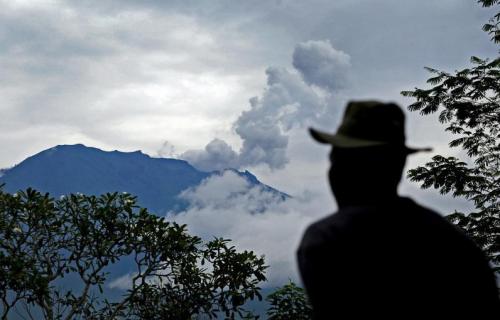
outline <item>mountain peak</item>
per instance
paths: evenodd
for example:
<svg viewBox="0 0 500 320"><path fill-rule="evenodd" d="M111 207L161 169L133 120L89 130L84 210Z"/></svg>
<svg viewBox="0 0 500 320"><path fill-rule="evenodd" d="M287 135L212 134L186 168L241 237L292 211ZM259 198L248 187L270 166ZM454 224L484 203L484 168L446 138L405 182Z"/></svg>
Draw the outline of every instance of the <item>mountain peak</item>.
<svg viewBox="0 0 500 320"><path fill-rule="evenodd" d="M51 148L47 149L41 152L48 151L66 151L70 150L77 151L88 151L107 152L115 153L130 154L140 154L148 156L141 151L142 150L130 151L131 152L117 150L107 151L94 147L87 146L83 144L79 143L80 144L67 144L57 145Z"/></svg>

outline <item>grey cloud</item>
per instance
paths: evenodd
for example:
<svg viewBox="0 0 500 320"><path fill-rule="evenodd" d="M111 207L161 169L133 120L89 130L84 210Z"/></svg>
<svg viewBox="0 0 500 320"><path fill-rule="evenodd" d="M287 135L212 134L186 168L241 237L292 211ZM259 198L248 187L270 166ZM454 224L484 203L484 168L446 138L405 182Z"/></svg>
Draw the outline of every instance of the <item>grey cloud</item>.
<svg viewBox="0 0 500 320"><path fill-rule="evenodd" d="M333 48L329 41L308 41L297 45L293 54L293 65L302 75L305 81L309 84L333 90L341 89L346 87L348 75L350 71L350 56L344 52Z"/></svg>
<svg viewBox="0 0 500 320"><path fill-rule="evenodd" d="M162 145L157 152L157 156L163 158L175 158L176 156L176 151L175 146L168 141L164 141Z"/></svg>
<svg viewBox="0 0 500 320"><path fill-rule="evenodd" d="M283 68L268 68L266 72L267 76L267 86L260 98L251 98L250 103L251 109L243 112L234 124L235 131L243 139L243 146L240 152L240 166L254 166L262 163L268 165L272 169L282 169L288 161L286 153L288 144L288 137L286 133L296 125L301 126L310 121L314 120L325 111L325 101L304 82L298 74Z"/></svg>
<svg viewBox="0 0 500 320"><path fill-rule="evenodd" d="M10 53L10 54L27 55L36 54L37 57L51 58L55 59L62 57L68 58L75 57L83 57L94 58L112 53L114 49L101 32L96 32L99 28L88 21L71 15L67 11L55 8L30 7L24 8L10 8L8 4L0 13L0 33L2 37L2 43L0 44L3 54ZM90 38L90 31L94 37ZM61 24L66 21L66 25Z"/></svg>
<svg viewBox="0 0 500 320"><path fill-rule="evenodd" d="M220 170L227 168L235 168L239 167L238 162L238 155L225 141L218 139L214 139L206 145L204 150L190 150L180 155L180 158L187 160L191 164L201 170L207 171Z"/></svg>
<svg viewBox="0 0 500 320"><path fill-rule="evenodd" d="M260 104L257 99L250 99L251 109L242 113L235 124L235 131L243 140L243 146L240 152L239 158L240 166L250 165L249 166L265 163L272 169L278 169L283 168L288 161L286 157L286 150L288 143L288 137L283 134L275 114L271 113Z"/></svg>
<svg viewBox="0 0 500 320"><path fill-rule="evenodd" d="M272 170L283 169L289 161L287 156L288 134L293 128L326 122L331 123L331 119L338 113L331 102L335 100L338 89L345 85L350 65L349 58L347 54L333 48L329 41L309 41L298 44L293 55L295 69L270 67L266 70L267 84L261 96L250 98L250 109L242 112L233 125L234 130L242 140L242 147L237 155L233 150L222 153L218 151L216 159L207 146L204 150L194 150L186 152L182 157L189 161L193 159L193 164L203 169L220 169L221 165L231 163L235 168L253 166L264 164ZM225 149L229 151L230 147L226 144ZM316 89L321 86L323 90ZM223 145L220 140L218 144Z"/></svg>

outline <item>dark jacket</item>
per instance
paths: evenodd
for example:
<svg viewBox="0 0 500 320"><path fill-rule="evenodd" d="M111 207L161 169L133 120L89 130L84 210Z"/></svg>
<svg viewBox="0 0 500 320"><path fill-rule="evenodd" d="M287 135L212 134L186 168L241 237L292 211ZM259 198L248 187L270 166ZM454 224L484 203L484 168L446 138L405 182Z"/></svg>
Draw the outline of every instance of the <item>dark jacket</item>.
<svg viewBox="0 0 500 320"><path fill-rule="evenodd" d="M443 315L445 320L455 316L469 316L473 319L489 318L500 319L498 293L494 276L482 251L466 236L437 213L418 205L410 199L398 198L391 203L375 206L347 207L313 224L307 229L297 252L300 271L304 285L315 312L315 319L354 319L362 315L369 318L405 318L416 315L431 318Z"/></svg>

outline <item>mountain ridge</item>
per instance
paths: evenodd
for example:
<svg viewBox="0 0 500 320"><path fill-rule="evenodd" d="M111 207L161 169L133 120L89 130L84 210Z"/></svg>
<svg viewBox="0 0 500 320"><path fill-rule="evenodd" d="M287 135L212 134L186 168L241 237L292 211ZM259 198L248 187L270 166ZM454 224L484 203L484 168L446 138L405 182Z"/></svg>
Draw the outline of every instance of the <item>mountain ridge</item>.
<svg viewBox="0 0 500 320"><path fill-rule="evenodd" d="M41 151L29 157L12 167L1 171L0 178L0 183L7 192L13 192L30 187L43 192L48 192L55 197L78 192L97 195L109 192L127 192L138 197L138 204L157 214L161 215L171 211L181 211L188 206L187 201L177 197L182 191L198 185L205 179L214 175L220 175L223 171L206 172L197 169L185 160L168 158L154 158L140 151L125 152L116 150L112 151L106 151L93 147L89 147L81 144L59 145ZM253 186L261 186L267 191L276 193L284 200L290 196L258 181L257 177L247 170L243 172L229 168L233 172L244 178Z"/></svg>

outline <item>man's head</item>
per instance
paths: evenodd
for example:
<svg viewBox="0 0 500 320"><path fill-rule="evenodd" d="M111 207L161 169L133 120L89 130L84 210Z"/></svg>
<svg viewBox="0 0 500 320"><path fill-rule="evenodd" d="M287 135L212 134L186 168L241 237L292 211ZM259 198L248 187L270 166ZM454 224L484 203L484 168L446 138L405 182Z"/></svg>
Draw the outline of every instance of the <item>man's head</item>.
<svg viewBox="0 0 500 320"><path fill-rule="evenodd" d="M387 200L397 196L397 188L402 176L403 170L406 160L407 154L404 150L387 146L377 146L357 148L341 148L333 146L330 156L331 164L329 172L329 177L330 185L339 206L359 204L369 204Z"/></svg>
<svg viewBox="0 0 500 320"><path fill-rule="evenodd" d="M332 165L329 174L331 187L339 205L375 202L396 195L397 186L401 178L407 155L419 151L429 151L429 148L418 149L405 146L405 119L404 114L400 107L393 103L383 103L376 101L355 101L348 103L341 125L335 134L326 133L310 128L311 135L319 142L332 145L331 161Z"/></svg>

